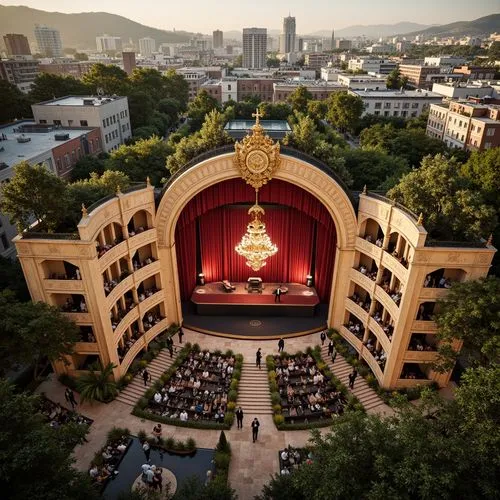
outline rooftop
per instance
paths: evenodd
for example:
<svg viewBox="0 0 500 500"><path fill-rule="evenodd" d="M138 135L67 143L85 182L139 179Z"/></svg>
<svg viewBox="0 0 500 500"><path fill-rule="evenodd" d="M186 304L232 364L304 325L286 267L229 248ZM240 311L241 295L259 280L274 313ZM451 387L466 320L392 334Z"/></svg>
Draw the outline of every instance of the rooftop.
<svg viewBox="0 0 500 500"><path fill-rule="evenodd" d="M124 99L125 97L118 96L67 96L39 103L36 105L57 106L99 106L104 105L112 101L120 99Z"/></svg>
<svg viewBox="0 0 500 500"><path fill-rule="evenodd" d="M398 90L351 90L351 92L363 97L390 98L431 98L442 99L442 95L434 92L417 89L418 90L405 90L402 92Z"/></svg>
<svg viewBox="0 0 500 500"><path fill-rule="evenodd" d="M0 127L0 137L3 133L8 139L0 141L0 171L2 163L8 167L12 166L24 160L29 160L73 139L85 134L92 130L92 127L86 128L56 128L55 126L37 127L35 132L28 131L22 132L19 127L37 125L32 121L24 121ZM55 134L68 134L68 139L62 140L55 140ZM17 141L21 138L21 142Z"/></svg>
<svg viewBox="0 0 500 500"><path fill-rule="evenodd" d="M291 131L291 129L287 121L283 120L260 120L260 123L264 129L265 133L275 140L280 140L284 138L287 133ZM234 139L241 139L248 135L250 131L255 124L255 120L230 120L223 129Z"/></svg>
<svg viewBox="0 0 500 500"><path fill-rule="evenodd" d="M332 82L324 80L293 79L292 80L288 80L274 83L275 86L295 86L293 87L304 86L309 88L313 87L317 87L334 88L345 89L345 87L336 82Z"/></svg>

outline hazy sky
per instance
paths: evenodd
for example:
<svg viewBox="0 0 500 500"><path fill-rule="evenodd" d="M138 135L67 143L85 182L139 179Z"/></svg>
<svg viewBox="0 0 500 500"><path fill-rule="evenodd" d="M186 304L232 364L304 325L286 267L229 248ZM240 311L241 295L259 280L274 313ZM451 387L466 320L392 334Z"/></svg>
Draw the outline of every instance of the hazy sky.
<svg viewBox="0 0 500 500"><path fill-rule="evenodd" d="M297 18L297 33L312 32L321 29L341 28L357 24L390 24L402 21L410 21L425 24L442 24L462 20L471 20L490 14L500 12L500 0L351 0L339 2L332 0L212 0L69 0L0 0L1 5L24 5L43 10L69 13L78 12L103 11L118 14L147 25L169 30L174 29L208 33L216 29L230 30L253 26L280 29L282 22L282 18L290 13Z"/></svg>

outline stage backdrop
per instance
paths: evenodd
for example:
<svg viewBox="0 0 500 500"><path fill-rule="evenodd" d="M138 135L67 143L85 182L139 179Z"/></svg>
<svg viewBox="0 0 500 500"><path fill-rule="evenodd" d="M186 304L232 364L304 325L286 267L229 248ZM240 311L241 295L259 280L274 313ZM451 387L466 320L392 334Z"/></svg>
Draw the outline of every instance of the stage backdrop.
<svg viewBox="0 0 500 500"><path fill-rule="evenodd" d="M196 284L197 268L197 251L201 256L201 268L207 282L226 280L243 283L250 276L259 276L266 282L291 282L304 283L307 275L314 269L314 284L322 303L329 300L336 246L336 233L334 223L325 207L313 196L296 186L283 181L273 180L260 191L259 200L266 212L264 219L269 237L278 247L278 253L267 260L267 265L256 273L245 264L245 259L237 254L234 248L245 232L250 218L247 212L255 198L255 191L240 179L232 179L212 186L200 193L190 201L181 214L176 229L176 247L182 300L188 300ZM199 229L199 240L197 236L197 224Z"/></svg>

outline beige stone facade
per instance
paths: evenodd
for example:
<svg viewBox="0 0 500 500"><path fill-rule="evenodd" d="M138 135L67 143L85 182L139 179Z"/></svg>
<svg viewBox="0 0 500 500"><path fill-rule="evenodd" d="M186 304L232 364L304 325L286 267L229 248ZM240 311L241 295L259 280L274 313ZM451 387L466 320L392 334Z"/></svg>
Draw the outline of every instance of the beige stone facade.
<svg viewBox="0 0 500 500"><path fill-rule="evenodd" d="M92 360L115 363L115 378L124 375L137 354L172 323L182 323L182 314L175 242L176 223L184 207L193 197L204 189L227 179L240 177L231 153L215 155L176 175L156 204L152 186L118 194L88 212L78 226L78 240L64 235L42 238L28 234L16 237L16 245L33 300L40 300L65 308L69 297L74 311L65 313L82 328L83 341L78 343L67 365L59 362L55 368L58 373L81 374ZM444 387L450 375L439 375L431 370L430 364L436 357L436 326L432 319L436 300L447 295L448 288L426 286L430 275L447 282L477 279L487 274L495 249L485 244L468 248L426 246L427 233L412 214L383 198L361 193L357 208L348 194L328 173L308 161L287 155L285 150L281 155L281 164L274 178L297 185L315 196L328 210L336 225L337 244L328 314L328 325L337 329L367 363L382 386L389 388L404 387L435 381ZM384 351L385 365L374 358L372 346L379 352ZM411 350L416 337L422 349ZM115 281L114 287L105 291L106 284ZM400 294L398 302L390 297L396 293ZM351 331L357 323L359 331Z"/></svg>

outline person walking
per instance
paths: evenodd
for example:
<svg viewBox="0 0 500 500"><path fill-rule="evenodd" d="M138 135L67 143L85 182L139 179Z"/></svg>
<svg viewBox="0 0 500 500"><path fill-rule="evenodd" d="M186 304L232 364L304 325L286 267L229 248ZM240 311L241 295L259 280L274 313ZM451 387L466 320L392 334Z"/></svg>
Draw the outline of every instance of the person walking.
<svg viewBox="0 0 500 500"><path fill-rule="evenodd" d="M149 463L150 460L150 457L151 449L149 444L147 440L145 440L142 446L142 448L145 454L146 458L146 459Z"/></svg>
<svg viewBox="0 0 500 500"><path fill-rule="evenodd" d="M321 343L322 347L323 346L326 339L326 335L325 331L322 331L320 335Z"/></svg>
<svg viewBox="0 0 500 500"><path fill-rule="evenodd" d="M258 437L258 435L260 424L257 418L258 417L255 417L251 425L252 430L252 434L253 442L255 443Z"/></svg>
<svg viewBox="0 0 500 500"><path fill-rule="evenodd" d="M242 409L240 405L236 411L235 413L237 421L237 429L242 429L243 425L242 427L243 418L244 414Z"/></svg>
<svg viewBox="0 0 500 500"><path fill-rule="evenodd" d="M337 356L337 351L334 346L331 354L331 359L333 365Z"/></svg>
<svg viewBox="0 0 500 500"><path fill-rule="evenodd" d="M285 343L283 338L280 338L278 342L278 352L282 352L284 349L284 347Z"/></svg>
<svg viewBox="0 0 500 500"><path fill-rule="evenodd" d="M178 331L179 343L182 344L182 339L184 334L182 328L182 326L180 326Z"/></svg>
<svg viewBox="0 0 500 500"><path fill-rule="evenodd" d="M355 367L349 375L349 388L352 390L354 387L354 383L357 377L358 373Z"/></svg>
<svg viewBox="0 0 500 500"><path fill-rule="evenodd" d="M173 341L171 337L170 336L167 340L167 348L169 352L170 356L170 358L173 358Z"/></svg>
<svg viewBox="0 0 500 500"><path fill-rule="evenodd" d="M262 357L261 348L258 348L257 352L256 353L256 368L257 366L260 370L261 368L261 359Z"/></svg>
<svg viewBox="0 0 500 500"><path fill-rule="evenodd" d="M74 395L74 393L68 386L65 391L65 398L67 402L71 404L73 411L77 405L77 402Z"/></svg>
<svg viewBox="0 0 500 500"><path fill-rule="evenodd" d="M144 382L144 386L147 386L147 384L150 378L149 373L147 370L148 369L144 369L142 373L143 380Z"/></svg>
<svg viewBox="0 0 500 500"><path fill-rule="evenodd" d="M152 433L154 437L156 437L158 444L162 443L161 442L162 436L162 428L161 424L158 423L158 424L154 426Z"/></svg>
<svg viewBox="0 0 500 500"><path fill-rule="evenodd" d="M332 343L331 339L328 345L328 355L331 356L333 352L334 346L333 341Z"/></svg>

